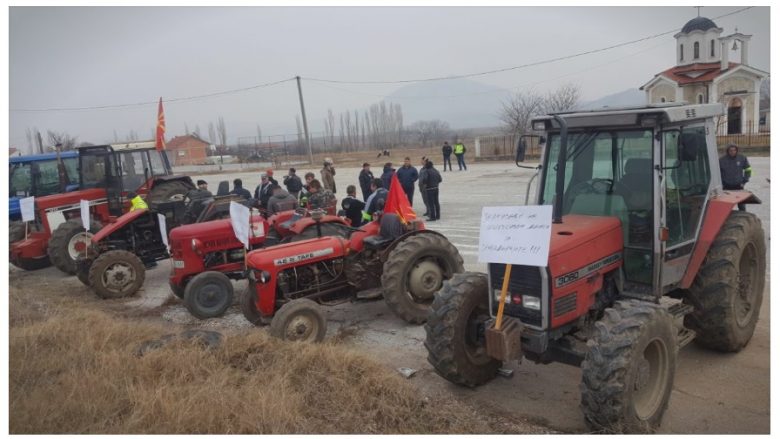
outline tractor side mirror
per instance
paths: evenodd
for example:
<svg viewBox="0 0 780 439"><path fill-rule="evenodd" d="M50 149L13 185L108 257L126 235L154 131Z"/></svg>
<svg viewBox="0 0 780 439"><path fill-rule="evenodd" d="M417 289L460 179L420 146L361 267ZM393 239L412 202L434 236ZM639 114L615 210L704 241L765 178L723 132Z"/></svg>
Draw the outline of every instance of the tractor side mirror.
<svg viewBox="0 0 780 439"><path fill-rule="evenodd" d="M678 148L679 160L682 162L689 162L697 160L698 148L698 142L701 138L693 133L684 133L678 137Z"/></svg>
<svg viewBox="0 0 780 439"><path fill-rule="evenodd" d="M520 138L517 145L516 154L516 163L524 161L526 152L527 146L525 139L525 137L520 137Z"/></svg>

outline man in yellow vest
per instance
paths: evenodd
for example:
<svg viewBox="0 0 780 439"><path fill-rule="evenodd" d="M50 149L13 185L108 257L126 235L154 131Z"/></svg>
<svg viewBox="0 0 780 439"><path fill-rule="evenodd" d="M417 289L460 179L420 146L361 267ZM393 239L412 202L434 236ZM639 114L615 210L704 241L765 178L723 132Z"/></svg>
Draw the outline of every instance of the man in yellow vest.
<svg viewBox="0 0 780 439"><path fill-rule="evenodd" d="M141 196L133 192L129 192L127 197L130 199L131 205L130 212L138 209L148 209L148 205Z"/></svg>
<svg viewBox="0 0 780 439"><path fill-rule="evenodd" d="M456 157L458 164L460 170L467 170L464 158L466 149L462 142L458 140L453 147L453 152Z"/></svg>

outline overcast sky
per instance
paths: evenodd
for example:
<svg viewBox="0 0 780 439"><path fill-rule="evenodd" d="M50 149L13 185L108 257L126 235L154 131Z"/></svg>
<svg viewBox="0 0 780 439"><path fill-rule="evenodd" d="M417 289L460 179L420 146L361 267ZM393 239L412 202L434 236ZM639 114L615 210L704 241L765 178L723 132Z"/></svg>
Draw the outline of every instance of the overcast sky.
<svg viewBox="0 0 780 439"><path fill-rule="evenodd" d="M23 112L18 110L106 106L173 99L242 88L294 77L360 81L391 81L473 73L515 66L602 48L680 28L697 13L695 7L401 7L395 8L315 7L10 7L10 145L26 148L25 129L64 131L92 144L113 141L115 130L121 140L133 129L142 139L151 138L156 121L156 104L119 108L72 111ZM675 32L646 41L568 60L470 79L514 91L532 89L543 91L569 81L581 85L584 101L643 85L657 73L675 64ZM294 134L299 104L294 80L277 85L220 96L165 104L168 139L198 126L205 137L209 122L224 116L229 139L256 135L256 123L262 126L263 135ZM304 80L303 87L310 130L321 131L328 107L337 112L365 108L404 84L333 84ZM719 19L740 7L704 7L700 14L713 19L726 35L738 30L751 35L750 65L769 72L769 7L760 7Z"/></svg>

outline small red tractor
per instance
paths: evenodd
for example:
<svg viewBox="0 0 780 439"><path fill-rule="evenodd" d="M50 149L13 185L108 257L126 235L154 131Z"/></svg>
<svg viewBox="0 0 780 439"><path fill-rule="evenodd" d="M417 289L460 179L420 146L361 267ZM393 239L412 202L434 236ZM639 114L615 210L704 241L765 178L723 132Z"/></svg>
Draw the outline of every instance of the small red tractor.
<svg viewBox="0 0 780 439"><path fill-rule="evenodd" d="M240 306L245 317L256 326L270 323L270 333L285 340L322 341L326 332L325 317L320 305L333 305L357 299L359 292L379 287L389 308L405 321L415 324L423 323L427 317L434 293L440 289L443 282L463 271L463 260L457 250L443 235L425 228L423 222L414 219L404 225L395 214L383 214L380 220L375 220L359 228L351 228L348 236L325 236L293 242L250 252L247 257L249 287L240 298ZM313 212L313 219L317 221L319 215Z"/></svg>
<svg viewBox="0 0 780 439"><path fill-rule="evenodd" d="M93 234L129 210L130 203L126 196L128 192L133 191L144 196L150 205L181 198L190 190L195 187L190 177L173 175L164 152L151 147L125 144L82 147L78 149L79 190L36 198L35 202L36 218L31 231L26 239L12 243L10 247L10 262L25 270L41 269L52 264L67 274L76 274L75 259L83 253ZM80 199L89 201L92 222L89 233L85 233L80 214Z"/></svg>
<svg viewBox="0 0 780 439"><path fill-rule="evenodd" d="M750 191L723 191L720 177L714 118L724 114L721 104L682 105L676 104L627 109L564 113L533 119L533 129L547 132L536 204L554 205L547 267L512 265L501 328L495 325L506 266L489 263L487 274L471 273L456 274L436 295L426 326L427 358L439 375L454 383L474 387L493 379L503 363L526 358L539 363L561 362L582 368L581 407L587 424L594 430L632 433L653 431L659 424L670 400L679 349L695 338L699 345L722 352L739 352L752 338L763 300L766 269L766 242L758 216L733 209L739 203L761 203ZM518 147L518 162L524 158L523 142Z"/></svg>

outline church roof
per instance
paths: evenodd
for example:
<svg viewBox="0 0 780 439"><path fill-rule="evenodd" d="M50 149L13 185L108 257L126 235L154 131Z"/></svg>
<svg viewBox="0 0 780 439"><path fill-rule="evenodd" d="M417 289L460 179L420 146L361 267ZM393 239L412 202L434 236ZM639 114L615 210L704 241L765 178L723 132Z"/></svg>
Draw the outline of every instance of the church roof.
<svg viewBox="0 0 780 439"><path fill-rule="evenodd" d="M717 28L717 25L711 20L705 17L695 17L686 23L683 27L681 31L683 33L689 33L696 30L706 31L713 28Z"/></svg>
<svg viewBox="0 0 780 439"><path fill-rule="evenodd" d="M721 70L721 62L714 62L712 63L698 63L687 65L673 67L662 72L659 74L676 82L680 85L691 84L689 83L711 82L717 77L740 65L741 64L730 62L727 70Z"/></svg>

